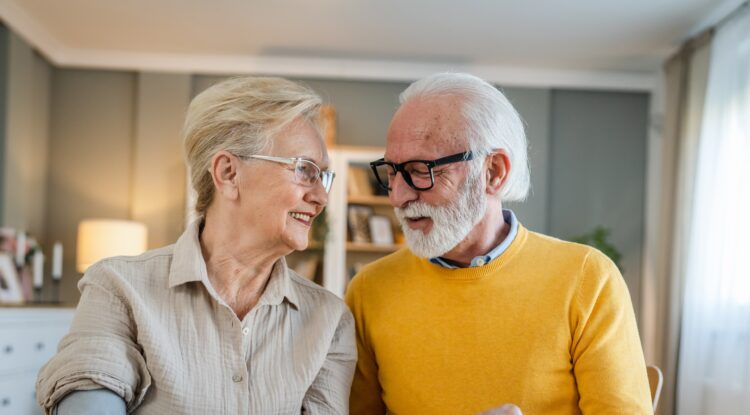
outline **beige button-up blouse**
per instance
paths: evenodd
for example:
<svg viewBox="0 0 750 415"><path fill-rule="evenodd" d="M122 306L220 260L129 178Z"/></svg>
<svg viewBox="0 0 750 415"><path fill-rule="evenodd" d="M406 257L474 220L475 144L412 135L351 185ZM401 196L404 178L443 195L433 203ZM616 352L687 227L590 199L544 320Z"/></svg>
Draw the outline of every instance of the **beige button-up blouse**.
<svg viewBox="0 0 750 415"><path fill-rule="evenodd" d="M67 394L73 391L106 387L125 399L129 413L137 408L138 414L298 414L302 412L318 414L344 414L348 412L348 398L357 356L352 315L341 300L323 288L298 276L286 266L284 258L277 262L259 303L241 321L217 294L209 282L198 239L198 222L191 225L175 244L134 257L111 258L93 265L79 282L81 297L70 331L59 344L58 352L40 371L37 382L37 398L47 413Z"/></svg>

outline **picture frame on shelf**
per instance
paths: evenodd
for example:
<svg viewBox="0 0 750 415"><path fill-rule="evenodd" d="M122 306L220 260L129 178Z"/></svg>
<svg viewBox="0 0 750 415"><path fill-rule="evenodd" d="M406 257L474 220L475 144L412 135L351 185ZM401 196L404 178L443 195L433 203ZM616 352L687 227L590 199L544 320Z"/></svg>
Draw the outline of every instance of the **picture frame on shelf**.
<svg viewBox="0 0 750 415"><path fill-rule="evenodd" d="M9 254L5 253L0 253L0 303L24 303L24 297L23 293L13 260Z"/></svg>
<svg viewBox="0 0 750 415"><path fill-rule="evenodd" d="M372 243L378 245L393 245L394 240L391 221L389 217L381 215L372 215L369 219L369 226Z"/></svg>
<svg viewBox="0 0 750 415"><path fill-rule="evenodd" d="M348 222L351 241L357 243L371 243L372 241L370 231L370 226L369 219L373 214L373 210L370 206L354 205L348 205Z"/></svg>

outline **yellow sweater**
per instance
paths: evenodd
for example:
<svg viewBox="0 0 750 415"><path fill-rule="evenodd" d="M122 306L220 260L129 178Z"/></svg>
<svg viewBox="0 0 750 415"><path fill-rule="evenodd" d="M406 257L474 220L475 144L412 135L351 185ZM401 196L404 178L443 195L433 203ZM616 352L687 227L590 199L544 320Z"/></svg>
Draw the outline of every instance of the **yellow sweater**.
<svg viewBox="0 0 750 415"><path fill-rule="evenodd" d="M586 246L562 241L529 231L520 226L516 238L503 254L483 267L447 269L416 256L404 249L368 265L352 281L345 298L356 319L359 358L350 400L351 415L389 413L394 415L443 414L451 415L474 414L505 403L516 403L526 415L583 414L652 414L650 396L644 361L631 302L625 283L614 264L597 250Z"/></svg>

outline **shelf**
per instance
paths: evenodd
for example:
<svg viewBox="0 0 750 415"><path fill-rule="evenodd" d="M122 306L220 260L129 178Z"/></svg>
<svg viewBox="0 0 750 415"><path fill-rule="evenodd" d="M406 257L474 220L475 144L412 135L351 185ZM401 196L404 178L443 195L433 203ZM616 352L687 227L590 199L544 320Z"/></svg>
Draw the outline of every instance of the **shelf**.
<svg viewBox="0 0 750 415"><path fill-rule="evenodd" d="M364 195L353 195L348 197L348 203L351 204L373 205L382 206L391 206L390 199L386 196Z"/></svg>
<svg viewBox="0 0 750 415"><path fill-rule="evenodd" d="M383 253L389 253L394 252L401 248L401 245L378 245L370 243L362 243L346 242L346 250L352 252L360 252Z"/></svg>

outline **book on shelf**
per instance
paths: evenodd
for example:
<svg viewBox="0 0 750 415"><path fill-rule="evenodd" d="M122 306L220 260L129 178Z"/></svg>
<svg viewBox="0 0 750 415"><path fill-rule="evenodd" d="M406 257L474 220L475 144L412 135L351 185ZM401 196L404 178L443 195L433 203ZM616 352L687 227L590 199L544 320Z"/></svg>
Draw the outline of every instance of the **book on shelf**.
<svg viewBox="0 0 750 415"><path fill-rule="evenodd" d="M373 210L370 206L354 205L349 205L348 210L348 222L351 241L357 243L370 243L372 240L371 236L369 219L373 214Z"/></svg>

